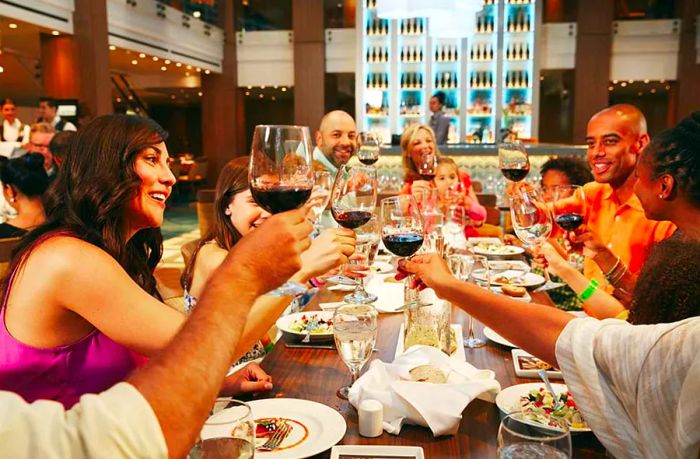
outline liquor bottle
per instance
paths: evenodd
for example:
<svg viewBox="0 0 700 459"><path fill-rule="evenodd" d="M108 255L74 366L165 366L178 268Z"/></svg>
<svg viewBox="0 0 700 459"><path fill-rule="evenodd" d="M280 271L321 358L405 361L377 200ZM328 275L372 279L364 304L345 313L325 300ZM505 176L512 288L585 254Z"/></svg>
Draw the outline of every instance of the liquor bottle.
<svg viewBox="0 0 700 459"><path fill-rule="evenodd" d="M529 87L529 77L527 73L525 71L524 76L524 87Z"/></svg>
<svg viewBox="0 0 700 459"><path fill-rule="evenodd" d="M423 47L419 48L419 62L423 62L423 48L421 48Z"/></svg>
<svg viewBox="0 0 700 459"><path fill-rule="evenodd" d="M526 46L525 58L526 60L530 60L530 48L528 43Z"/></svg>
<svg viewBox="0 0 700 459"><path fill-rule="evenodd" d="M490 73L488 75L488 86L489 88L493 88L493 75L494 74Z"/></svg>

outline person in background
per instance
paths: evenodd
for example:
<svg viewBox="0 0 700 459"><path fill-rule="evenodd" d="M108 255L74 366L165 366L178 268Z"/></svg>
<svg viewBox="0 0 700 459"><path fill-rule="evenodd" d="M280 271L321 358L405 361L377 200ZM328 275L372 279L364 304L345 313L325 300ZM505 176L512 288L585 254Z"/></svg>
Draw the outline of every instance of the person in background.
<svg viewBox="0 0 700 459"><path fill-rule="evenodd" d="M206 291L208 280L225 258L227 254L241 238L257 229L270 215L253 200L249 186L248 174L249 156L237 158L228 162L222 170L217 181L214 205L214 223L212 231L203 238L193 253L182 275L181 283L185 291L185 307L190 312L197 303L197 299ZM302 254L302 267L290 280L304 284L309 282L309 289L315 286L310 283L313 279L346 262L348 257L353 253L355 244L355 233L350 229L325 229L312 243L309 249ZM260 339L236 364L262 358L271 342L265 333ZM280 315L290 302L290 298L275 298L270 297L258 299L259 304L275 309L275 314ZM301 308L303 297L293 299L295 306Z"/></svg>
<svg viewBox="0 0 700 459"><path fill-rule="evenodd" d="M313 158L318 167L328 171L332 176L336 175L340 166L347 163L354 153L357 147L356 137L357 133L355 121L348 113L340 110L336 110L325 114L321 121L319 129L315 134L316 147L313 153Z"/></svg>
<svg viewBox="0 0 700 459"><path fill-rule="evenodd" d="M16 146L20 146L29 141L29 126L22 123L16 116L16 107L14 103L11 99L7 98L2 103L2 110L3 122L0 128L0 142L11 142L16 143Z"/></svg>
<svg viewBox="0 0 700 459"><path fill-rule="evenodd" d="M457 207L463 210L463 214L466 220L464 229L465 237L475 237L480 235L476 228L482 226L486 217L486 209L479 203L472 187L465 189L462 185L460 178L460 171L458 166L454 160L448 157L439 157L434 180L434 185L438 192L438 196L443 214L446 214L450 207Z"/></svg>
<svg viewBox="0 0 700 459"><path fill-rule="evenodd" d="M449 119L442 110L445 104L446 97L445 93L441 91L436 91L429 101L429 109L432 114L429 121L429 125L435 134L436 142L439 145L443 145L447 143L450 123Z"/></svg>
<svg viewBox="0 0 700 459"><path fill-rule="evenodd" d="M60 173L45 195L46 222L25 235L18 244L2 286L3 297L0 306L0 389L17 392L27 400L49 399L59 401L68 409L84 394L100 392L123 380L147 357L154 356L167 346L186 320L186 316L163 303L157 290L154 270L162 256L162 236L160 231L166 202L175 181L168 164L169 156L165 142L167 133L152 119L123 115L105 115L95 119L79 132L71 143ZM266 379L267 375L257 366L251 364L220 382L224 394L240 394L245 381ZM246 351L275 320L257 307L238 343Z"/></svg>
<svg viewBox="0 0 700 459"><path fill-rule="evenodd" d="M39 153L29 153L22 157L9 160L0 156L0 178L4 199L16 210L16 217L0 224L0 238L6 238L22 236L29 230L45 222L45 215L43 206L42 197L49 184L49 179L43 167L44 157Z"/></svg>
<svg viewBox="0 0 700 459"><path fill-rule="evenodd" d="M213 275L197 309L163 350L149 362L122 382L97 395L85 395L70 411L54 401L37 401L29 405L16 394L0 391L0 442L4 456L20 459L53 458L135 457L164 459L170 457L185 457L200 433L202 425L209 414L229 366L238 357L237 350L252 305L256 298L277 287L301 267L299 254L308 247L311 227L307 220L304 208L276 215L254 232L240 241ZM273 384L268 380L242 382L244 391L271 389Z"/></svg>
<svg viewBox="0 0 700 459"><path fill-rule="evenodd" d="M49 148L52 140L56 132L55 128L51 125L47 123L43 122L32 124L30 128L30 141L27 147L27 152L39 153L43 155L44 159L44 167L50 178L53 178L57 172L56 164L54 163L53 156Z"/></svg>
<svg viewBox="0 0 700 459"><path fill-rule="evenodd" d="M54 164L59 168L68 149L71 141L76 134L75 131L63 131L55 134L49 144L49 151L52 156Z"/></svg>
<svg viewBox="0 0 700 459"><path fill-rule="evenodd" d="M540 184L544 199L550 203L554 198L554 191L557 186L564 186L575 185L582 186L590 182L595 181L589 167L585 162L574 157L562 157L550 158L540 168L541 179Z"/></svg>
<svg viewBox="0 0 700 459"><path fill-rule="evenodd" d="M46 97L42 97L39 102L38 113L38 122L44 122L53 126L56 132L67 131L76 131L77 129L75 125L69 121L63 120L61 118L57 113L58 106L54 98Z"/></svg>

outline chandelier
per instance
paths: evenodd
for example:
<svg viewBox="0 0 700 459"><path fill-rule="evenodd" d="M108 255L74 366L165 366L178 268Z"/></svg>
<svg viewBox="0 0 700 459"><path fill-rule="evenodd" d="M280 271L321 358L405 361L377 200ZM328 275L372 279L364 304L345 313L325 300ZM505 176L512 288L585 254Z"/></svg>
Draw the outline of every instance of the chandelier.
<svg viewBox="0 0 700 459"><path fill-rule="evenodd" d="M476 13L482 9L482 0L377 0L377 16L384 19L398 19L420 17L428 17L428 34L434 38L463 38L473 35L476 27Z"/></svg>

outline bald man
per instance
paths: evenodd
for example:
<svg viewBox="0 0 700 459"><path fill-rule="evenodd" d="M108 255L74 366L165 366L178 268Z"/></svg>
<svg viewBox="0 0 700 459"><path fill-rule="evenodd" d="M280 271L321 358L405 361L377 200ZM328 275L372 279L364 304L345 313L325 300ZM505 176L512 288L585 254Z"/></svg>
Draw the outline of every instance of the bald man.
<svg viewBox="0 0 700 459"><path fill-rule="evenodd" d="M314 153L314 160L334 176L336 175L339 167L349 161L356 149L356 125L354 119L346 112L340 110L336 110L328 113L322 118L319 130L315 133L316 146Z"/></svg>
<svg viewBox="0 0 700 459"><path fill-rule="evenodd" d="M595 114L588 123L586 136L587 156L595 181L583 186L585 198L582 207L585 226L578 231L571 241L584 244L584 254L588 256L584 263L584 274L590 279L594 279L603 287L625 303L629 300L637 277L653 244L670 236L676 229L671 223L648 220L641 205L633 190L636 181L635 166L640 153L650 140L644 115L635 107L626 103L609 107Z"/></svg>

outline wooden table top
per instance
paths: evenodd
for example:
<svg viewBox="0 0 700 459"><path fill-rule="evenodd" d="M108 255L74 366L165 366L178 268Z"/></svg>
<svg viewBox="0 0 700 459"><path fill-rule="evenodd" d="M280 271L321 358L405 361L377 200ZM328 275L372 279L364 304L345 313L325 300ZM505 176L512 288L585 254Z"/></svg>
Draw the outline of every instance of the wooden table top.
<svg viewBox="0 0 700 459"><path fill-rule="evenodd" d="M346 419L347 431L340 444L351 445L360 444L373 445L422 446L427 458L497 458L497 433L500 422L499 411L495 404L476 399L464 411L458 434L434 438L429 428L409 425L404 425L399 436L384 433L376 438L361 437L358 432L358 420L357 411L349 402L336 397L336 390L350 381L350 372L335 350L286 348L284 336L262 362L262 367L273 377L274 389L269 393L262 394L259 398L280 397L299 398L319 402L336 410ZM510 349L488 341L484 347L475 349L465 349L467 361L478 368L493 370L502 388L522 383L539 381L515 376ZM393 361L400 325L404 321L403 314L380 314L378 320L377 352L371 358L389 362ZM574 458L590 458L605 457L605 450L592 433L572 435ZM318 293L306 310L316 310L320 302L340 301L346 292L337 293L324 290ZM451 323L461 323L466 333L469 316L458 308L453 307ZM551 305L551 301L545 293L530 292L534 302ZM480 323L475 322L476 335L485 340ZM330 450L314 457L321 458L330 458Z"/></svg>

